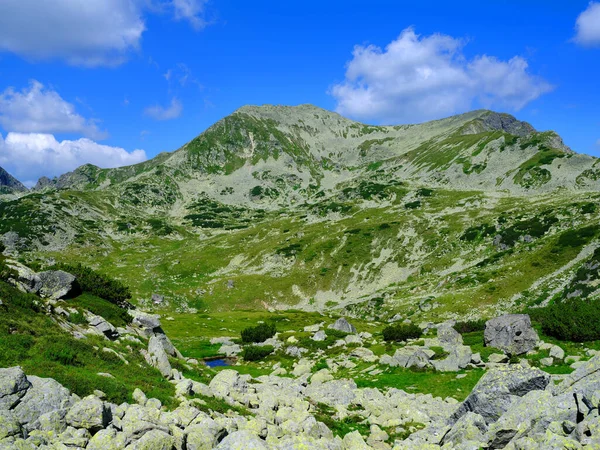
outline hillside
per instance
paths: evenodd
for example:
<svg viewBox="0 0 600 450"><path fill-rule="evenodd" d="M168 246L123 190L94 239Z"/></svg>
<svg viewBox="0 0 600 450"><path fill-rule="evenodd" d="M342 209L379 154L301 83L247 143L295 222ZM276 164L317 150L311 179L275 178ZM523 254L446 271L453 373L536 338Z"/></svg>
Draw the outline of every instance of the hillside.
<svg viewBox="0 0 600 450"><path fill-rule="evenodd" d="M297 107L247 106L224 118L178 150L134 166L106 170L88 165L53 180L42 179L31 194L0 200L0 235L11 253L44 266L49 261L79 261L117 277L132 287L136 304L150 306L153 292L166 297L159 307L167 310L300 309L321 311L329 309L363 317L435 317L482 316L571 296L598 297L595 249L599 238L597 202L599 195L597 158L573 153L554 132L541 132L509 115L482 110L418 125L368 126L307 104Z"/></svg>
<svg viewBox="0 0 600 450"><path fill-rule="evenodd" d="M18 192L26 192L27 188L20 182L12 176L2 168L0 166L0 195L4 194L8 194Z"/></svg>

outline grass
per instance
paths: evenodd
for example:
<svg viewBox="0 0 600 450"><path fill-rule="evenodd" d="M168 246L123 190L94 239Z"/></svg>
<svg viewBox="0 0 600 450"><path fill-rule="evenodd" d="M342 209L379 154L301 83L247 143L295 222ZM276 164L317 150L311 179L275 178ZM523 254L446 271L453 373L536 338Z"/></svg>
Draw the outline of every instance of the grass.
<svg viewBox="0 0 600 450"><path fill-rule="evenodd" d="M37 306L38 298L31 295L25 294L0 281L0 297L3 303L0 307L0 367L21 366L27 374L53 378L80 396L91 395L95 389L101 388L106 394L108 400L117 404L127 401L131 402L134 389L139 388L149 396L160 399L163 404L169 407L176 406L173 386L155 369L147 366L134 344L128 348L119 344L111 343L103 338L89 336L82 340L77 340L64 331ZM123 354L130 364L126 365L114 354L102 351L104 347L111 348ZM101 377L98 373L109 373L116 378Z"/></svg>

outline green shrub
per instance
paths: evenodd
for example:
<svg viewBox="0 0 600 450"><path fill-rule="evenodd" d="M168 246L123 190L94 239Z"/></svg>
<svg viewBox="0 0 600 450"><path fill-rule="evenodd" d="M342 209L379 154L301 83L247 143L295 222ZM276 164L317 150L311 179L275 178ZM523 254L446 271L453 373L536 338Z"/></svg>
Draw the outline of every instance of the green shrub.
<svg viewBox="0 0 600 450"><path fill-rule="evenodd" d="M69 301L70 304L87 310L94 314L102 317L116 327L124 327L131 323L133 318L128 312L128 311L104 299L88 293L85 293ZM72 321L72 314L69 320Z"/></svg>
<svg viewBox="0 0 600 450"><path fill-rule="evenodd" d="M258 343L263 342L268 339L274 336L276 332L276 325L273 323L263 323L254 327L250 327L242 330L241 335L242 341L245 343Z"/></svg>
<svg viewBox="0 0 600 450"><path fill-rule="evenodd" d="M244 348L241 355L245 361L257 361L262 359L274 352L274 347L269 345L263 346L256 346L252 345Z"/></svg>
<svg viewBox="0 0 600 450"><path fill-rule="evenodd" d="M543 332L547 335L561 340L577 342L584 342L596 340L600 340L600 301L592 300L571 299L561 302L557 302L543 308L530 309L529 313L533 320L541 325Z"/></svg>
<svg viewBox="0 0 600 450"><path fill-rule="evenodd" d="M72 265L68 264L58 264L53 268L73 274L76 278L83 292L87 292L117 305L122 308L131 309L134 307L127 301L132 298L129 288L122 283L81 264Z"/></svg>
<svg viewBox="0 0 600 450"><path fill-rule="evenodd" d="M71 323L79 325L87 323L87 321L82 313L78 312L77 313L73 313L68 316L68 321Z"/></svg>
<svg viewBox="0 0 600 450"><path fill-rule="evenodd" d="M415 339L421 337L423 333L421 329L417 325L413 324L399 324L395 325L391 325L387 327L383 330L383 337L385 341L405 341L409 339Z"/></svg>
<svg viewBox="0 0 600 450"><path fill-rule="evenodd" d="M453 328L457 331L462 334L467 333L478 331L484 331L485 329L486 319L477 319L479 320L465 321L457 322Z"/></svg>

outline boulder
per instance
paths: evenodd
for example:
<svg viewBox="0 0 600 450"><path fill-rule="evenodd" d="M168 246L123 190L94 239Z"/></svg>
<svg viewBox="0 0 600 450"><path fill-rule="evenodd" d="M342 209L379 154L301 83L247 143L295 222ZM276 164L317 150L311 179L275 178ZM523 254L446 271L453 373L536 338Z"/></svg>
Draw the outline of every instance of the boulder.
<svg viewBox="0 0 600 450"><path fill-rule="evenodd" d="M73 405L66 416L66 423L76 428L84 428L93 433L107 426L111 419L111 412L100 399L92 395L79 401Z"/></svg>
<svg viewBox="0 0 600 450"><path fill-rule="evenodd" d="M145 313L137 310L130 310L129 313L133 316L132 324L136 325L145 330L151 331L161 326L159 316Z"/></svg>
<svg viewBox="0 0 600 450"><path fill-rule="evenodd" d="M116 328L102 317L95 315L91 313L86 313L86 319L91 327L92 327L100 334L104 335L110 339L115 339L119 337L119 334Z"/></svg>
<svg viewBox="0 0 600 450"><path fill-rule="evenodd" d="M20 435L21 433L21 427L19 422L12 412L7 410L0 410L0 441L8 437ZM0 444L1 449L2 444Z"/></svg>
<svg viewBox="0 0 600 450"><path fill-rule="evenodd" d="M442 445L446 445L451 444L451 448L455 448L460 444L466 441L471 441L480 443L480 445L475 448L485 447L482 443L488 442L485 436L488 428L484 418L480 415L469 411L457 420L457 421L443 438Z"/></svg>
<svg viewBox="0 0 600 450"><path fill-rule="evenodd" d="M161 340L156 336L152 336L149 341L148 350L148 355L150 356L151 364L159 370L163 376L170 379L173 375L172 372L172 368L168 359L168 356L164 349Z"/></svg>
<svg viewBox="0 0 600 450"><path fill-rule="evenodd" d="M12 409L20 400L24 396L31 385L22 369L18 367L4 369L0 368L0 410L5 410Z"/></svg>
<svg viewBox="0 0 600 450"><path fill-rule="evenodd" d="M356 328L351 324L344 318L338 318L334 324L330 324L327 328L341 331L347 333L353 334L357 332Z"/></svg>
<svg viewBox="0 0 600 450"><path fill-rule="evenodd" d="M216 397L220 397L222 398L228 396L233 391L239 391L244 392L247 388L247 383L236 370L226 369L215 375L209 384L209 387Z"/></svg>
<svg viewBox="0 0 600 450"><path fill-rule="evenodd" d="M46 379L28 375L27 379L31 384L31 386L18 404L14 407L13 412L22 425L32 423L38 419L41 415L52 411L69 407L72 403L70 392L59 383L53 379Z"/></svg>
<svg viewBox="0 0 600 450"><path fill-rule="evenodd" d="M536 332L531 325L530 317L525 314L507 314L487 321L485 326L484 337L485 345L503 350L509 355L519 355L524 354L535 348L539 338Z"/></svg>
<svg viewBox="0 0 600 450"><path fill-rule="evenodd" d="M109 428L104 430L101 430L92 437L85 450L118 450L125 448L128 440L126 434L118 432L114 429Z"/></svg>
<svg viewBox="0 0 600 450"><path fill-rule="evenodd" d="M249 431L245 430L236 431L226 436L215 449L221 450L267 450L268 448L267 444L257 436Z"/></svg>
<svg viewBox="0 0 600 450"><path fill-rule="evenodd" d="M455 347L463 344L463 340L462 335L455 330L449 323L441 323L437 328L437 337L439 341L441 346L446 350L449 348Z"/></svg>
<svg viewBox="0 0 600 450"><path fill-rule="evenodd" d="M325 341L327 337L326 333L322 330L315 332L313 336L312 335L312 340L315 341L319 342L321 341Z"/></svg>
<svg viewBox="0 0 600 450"><path fill-rule="evenodd" d="M172 450L175 441L173 436L172 436L167 432L159 430L150 430L142 436L142 438L126 447L126 450Z"/></svg>
<svg viewBox="0 0 600 450"><path fill-rule="evenodd" d="M228 345L224 344L220 346L219 353L223 354L229 357L235 356L241 353L242 349L240 345L236 344Z"/></svg>
<svg viewBox="0 0 600 450"><path fill-rule="evenodd" d="M320 384L312 384L308 386L305 392L306 396L310 397L314 400L334 407L339 405L346 406L350 404L354 400L355 396L354 390L357 388L356 383L352 380L344 379L328 381Z"/></svg>
<svg viewBox="0 0 600 450"><path fill-rule="evenodd" d="M452 426L464 415L469 412L473 412L482 416L487 424L494 422L511 407L516 400L531 391L538 390L544 390L550 381L550 375L538 369L532 368L526 368L516 365L500 366L490 370L484 374L467 398L458 408L450 418L449 422Z"/></svg>
<svg viewBox="0 0 600 450"><path fill-rule="evenodd" d="M466 367L471 362L472 352L470 346L461 345L453 347L448 347L448 355L444 359L431 361L432 364L437 371L444 372L455 372Z"/></svg>
<svg viewBox="0 0 600 450"><path fill-rule="evenodd" d="M350 356L358 358L366 362L374 362L378 360L379 359L373 352L373 351L367 348L362 347L358 347L358 348L353 349L350 354Z"/></svg>
<svg viewBox="0 0 600 450"><path fill-rule="evenodd" d="M46 271L38 273L39 282L34 288L36 292L40 297L55 300L66 298L75 294L79 288L76 282L76 276L60 270L55 271Z"/></svg>

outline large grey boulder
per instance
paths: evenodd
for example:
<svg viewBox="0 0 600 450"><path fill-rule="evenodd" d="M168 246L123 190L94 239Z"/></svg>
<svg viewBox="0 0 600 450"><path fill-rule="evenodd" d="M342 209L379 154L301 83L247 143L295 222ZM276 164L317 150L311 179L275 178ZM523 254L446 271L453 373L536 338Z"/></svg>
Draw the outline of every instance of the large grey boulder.
<svg viewBox="0 0 600 450"><path fill-rule="evenodd" d="M53 379L46 379L28 375L27 379L31 384L31 386L18 404L14 407L13 411L21 424L27 424L35 422L41 415L52 411L69 407L72 403L70 392L63 386Z"/></svg>
<svg viewBox="0 0 600 450"><path fill-rule="evenodd" d="M351 324L344 318L338 318L334 324L330 324L327 328L353 334L357 332L356 328Z"/></svg>
<svg viewBox="0 0 600 450"><path fill-rule="evenodd" d="M0 369L0 410L5 410L12 409L20 400L24 396L31 385L22 369L19 367L15 367L11 368Z"/></svg>
<svg viewBox="0 0 600 450"><path fill-rule="evenodd" d="M537 333L532 327L529 316L525 314L507 314L487 321L484 333L484 337L485 345L500 349L510 355L519 355L524 354L535 348L536 344L539 340Z"/></svg>
<svg viewBox="0 0 600 450"><path fill-rule="evenodd" d="M111 419L111 412L100 399L92 395L93 396L88 396L74 404L67 414L66 419L67 424L77 428L84 428L93 432L95 432L107 426Z"/></svg>
<svg viewBox="0 0 600 450"><path fill-rule="evenodd" d="M535 390L544 390L550 381L550 375L536 368L526 368L516 365L502 366L489 370L480 380L466 399L458 408L450 418L449 423L453 426L465 413L472 412L481 415L488 424L494 422L511 407L514 402L528 393Z"/></svg>
<svg viewBox="0 0 600 450"><path fill-rule="evenodd" d="M76 292L78 289L75 276L69 273L59 270L53 271L46 271L38 273L39 283L34 287L35 291L40 297L49 299L56 300L68 297Z"/></svg>
<svg viewBox="0 0 600 450"><path fill-rule="evenodd" d="M148 353L150 357L150 361L152 365L160 371L163 376L170 379L172 376L172 368L168 358L168 356L163 346L163 342L156 336L152 336L149 341L148 349Z"/></svg>
<svg viewBox="0 0 600 450"><path fill-rule="evenodd" d="M128 440L125 433L120 433L110 427L104 430L101 430L92 437L85 450L118 450L126 447Z"/></svg>

